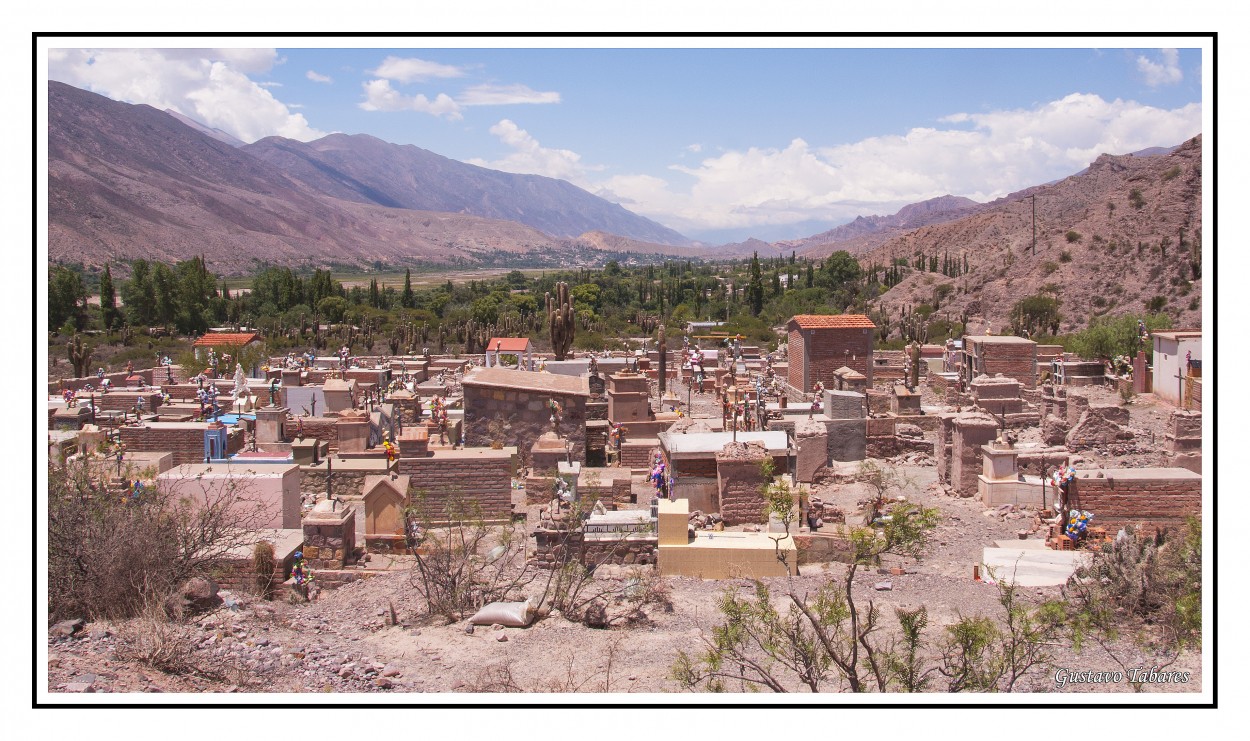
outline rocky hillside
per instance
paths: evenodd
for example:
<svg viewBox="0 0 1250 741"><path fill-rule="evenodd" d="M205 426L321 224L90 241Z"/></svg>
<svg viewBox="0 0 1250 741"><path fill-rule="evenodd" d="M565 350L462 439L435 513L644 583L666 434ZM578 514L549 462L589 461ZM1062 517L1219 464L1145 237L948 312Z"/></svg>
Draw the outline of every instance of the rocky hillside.
<svg viewBox="0 0 1250 741"><path fill-rule="evenodd" d="M862 264L888 264L895 259L913 260L918 255L968 259L969 273L952 279L939 272L911 271L876 303L896 316L904 305L929 304L955 318L968 314L970 332L989 326L996 332L1004 330L1013 305L1023 298L1041 293L1060 299L1061 332L1082 328L1095 316L1144 312L1152 301L1173 317L1174 326L1201 327L1202 279L1194 273L1195 244L1201 244L1201 137L1195 137L1166 154L1153 156L1100 156L1084 173L995 202L980 212L956 220L920 228L894 238L861 257ZM1032 196L1036 197L1036 255L1033 251Z"/></svg>
<svg viewBox="0 0 1250 741"><path fill-rule="evenodd" d="M852 221L825 232L801 239L776 242L775 246L783 252L793 250L806 257L822 257L838 250L845 250L854 254L863 254L903 232L928 225L952 220L981 210L984 206L968 198L946 195L902 207L897 213L887 216L861 216Z"/></svg>

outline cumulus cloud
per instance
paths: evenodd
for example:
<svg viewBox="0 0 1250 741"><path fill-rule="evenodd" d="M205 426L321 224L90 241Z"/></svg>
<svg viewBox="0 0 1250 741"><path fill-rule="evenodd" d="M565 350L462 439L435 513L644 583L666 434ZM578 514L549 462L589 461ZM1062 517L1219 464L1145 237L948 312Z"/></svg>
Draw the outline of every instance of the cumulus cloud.
<svg viewBox="0 0 1250 741"><path fill-rule="evenodd" d="M438 79L462 77L465 73L461 68L415 58L402 58L389 55L376 69L370 72L373 76L402 83L408 83Z"/></svg>
<svg viewBox="0 0 1250 741"><path fill-rule="evenodd" d="M331 77L320 74L313 70L308 70L306 73L306 78L314 82L326 84L332 84L333 80Z"/></svg>
<svg viewBox="0 0 1250 741"><path fill-rule="evenodd" d="M1076 94L1029 109L953 114L940 121L944 126L915 128L903 134L874 137L834 147L817 147L797 138L783 148L751 147L704 158L695 166L673 165L669 168L694 179L689 189L679 189L663 178L640 175L618 175L589 186L593 192L679 230L693 231L846 219L859 215L892 213L903 205L950 193L984 201L1077 172L1103 153L1126 153L1152 146L1177 144L1201 131L1201 106L1195 103L1171 111L1122 100L1106 101L1096 95Z"/></svg>
<svg viewBox="0 0 1250 741"><path fill-rule="evenodd" d="M457 101L464 106L559 103L561 99L559 92L537 92L523 84L501 85L481 84L468 87L457 96Z"/></svg>
<svg viewBox="0 0 1250 741"><path fill-rule="evenodd" d="M295 113L262 85L251 80L247 75L267 72L278 60L274 49L72 49L49 54L49 77L121 101L174 110L250 143L271 134L309 142L327 134L310 126L302 114Z"/></svg>
<svg viewBox="0 0 1250 741"><path fill-rule="evenodd" d="M592 171L601 170L602 166L589 166L582 163L580 155L570 150L543 147L537 139L508 119L503 119L490 128L490 132L514 151L500 160L490 161L476 158L468 160L472 164L498 170L523 174L536 174L566 180L582 187L593 187L587 180L587 174Z"/></svg>
<svg viewBox="0 0 1250 741"><path fill-rule="evenodd" d="M462 116L459 105L452 98L440 92L432 101L423 94L408 96L392 88L388 80L380 79L363 83L366 98L358 106L367 111L403 111L410 110L447 118L451 120L460 120Z"/></svg>
<svg viewBox="0 0 1250 741"><path fill-rule="evenodd" d="M1154 87L1177 84L1182 80L1183 74L1179 66L1179 52L1175 49L1161 49L1159 55L1161 61L1155 61L1143 55L1136 58L1137 70L1142 74L1147 85Z"/></svg>

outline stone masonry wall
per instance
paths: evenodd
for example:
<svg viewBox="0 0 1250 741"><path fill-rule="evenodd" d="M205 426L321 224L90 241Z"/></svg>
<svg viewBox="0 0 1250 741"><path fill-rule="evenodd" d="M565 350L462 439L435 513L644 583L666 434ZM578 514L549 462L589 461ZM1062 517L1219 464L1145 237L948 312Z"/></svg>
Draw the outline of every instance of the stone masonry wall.
<svg viewBox="0 0 1250 741"><path fill-rule="evenodd" d="M506 451L491 451L469 457L459 458L440 455L427 458L402 458L398 460L398 474L410 476L409 500L415 503L423 495L432 508L430 515L436 519L446 513L446 505L454 498L461 498L475 504L480 510L482 518L489 521L508 520L511 516L512 453Z"/></svg>
<svg viewBox="0 0 1250 741"><path fill-rule="evenodd" d="M727 460L718 455L718 487L721 506L720 513L727 526L746 524L761 524L767 521L765 500L761 490L765 483L760 471L760 464L763 458L743 460Z"/></svg>
<svg viewBox="0 0 1250 741"><path fill-rule="evenodd" d="M488 447L493 442L489 424L498 419L508 420L511 429L503 435L502 445L518 447L524 463L528 465L529 452L536 440L543 434L552 430L548 401L554 397L564 410L558 431L560 436L572 442L574 460L585 462L586 430L586 397L520 390L465 386L465 444L469 447Z"/></svg>
<svg viewBox="0 0 1250 741"><path fill-rule="evenodd" d="M981 446L996 438L998 429L997 422L984 414L967 414L955 419L951 453L951 484L960 496L971 497L977 495L978 485L978 475L984 470Z"/></svg>

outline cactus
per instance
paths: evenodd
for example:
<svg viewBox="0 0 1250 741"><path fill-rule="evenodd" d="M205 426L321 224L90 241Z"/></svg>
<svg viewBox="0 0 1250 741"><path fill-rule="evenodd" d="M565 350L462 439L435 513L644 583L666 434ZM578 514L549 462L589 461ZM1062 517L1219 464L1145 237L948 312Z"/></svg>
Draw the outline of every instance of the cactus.
<svg viewBox="0 0 1250 741"><path fill-rule="evenodd" d="M658 390L659 396L662 400L666 391L667 348L666 339L666 329L664 325L660 325L658 332L658 345L659 351L658 374Z"/></svg>
<svg viewBox="0 0 1250 741"><path fill-rule="evenodd" d="M917 388L919 383L919 379L921 352L921 345L917 342L913 342L910 348L911 359L909 383L908 386L909 390L913 390Z"/></svg>
<svg viewBox="0 0 1250 741"><path fill-rule="evenodd" d="M84 343L80 335L75 334L67 346L68 358L73 368L75 377L79 378L86 377L89 372L89 367L93 353L93 349Z"/></svg>
<svg viewBox="0 0 1250 741"><path fill-rule="evenodd" d="M550 292L545 294L547 315L551 342L557 361L565 360L568 352L572 345L576 330L568 285L566 282L560 282L556 284L556 295L554 300Z"/></svg>

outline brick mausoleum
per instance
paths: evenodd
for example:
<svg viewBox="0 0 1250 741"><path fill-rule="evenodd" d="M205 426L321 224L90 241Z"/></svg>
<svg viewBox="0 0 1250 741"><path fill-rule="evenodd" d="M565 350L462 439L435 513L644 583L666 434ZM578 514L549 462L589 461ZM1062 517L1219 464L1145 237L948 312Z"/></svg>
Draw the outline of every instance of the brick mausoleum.
<svg viewBox="0 0 1250 741"><path fill-rule="evenodd" d="M875 324L864 315L796 315L787 324L789 351L788 383L797 390L807 394L817 381L823 381L827 388L834 388L835 371L845 366L863 375L869 388L873 382L872 354Z"/></svg>

